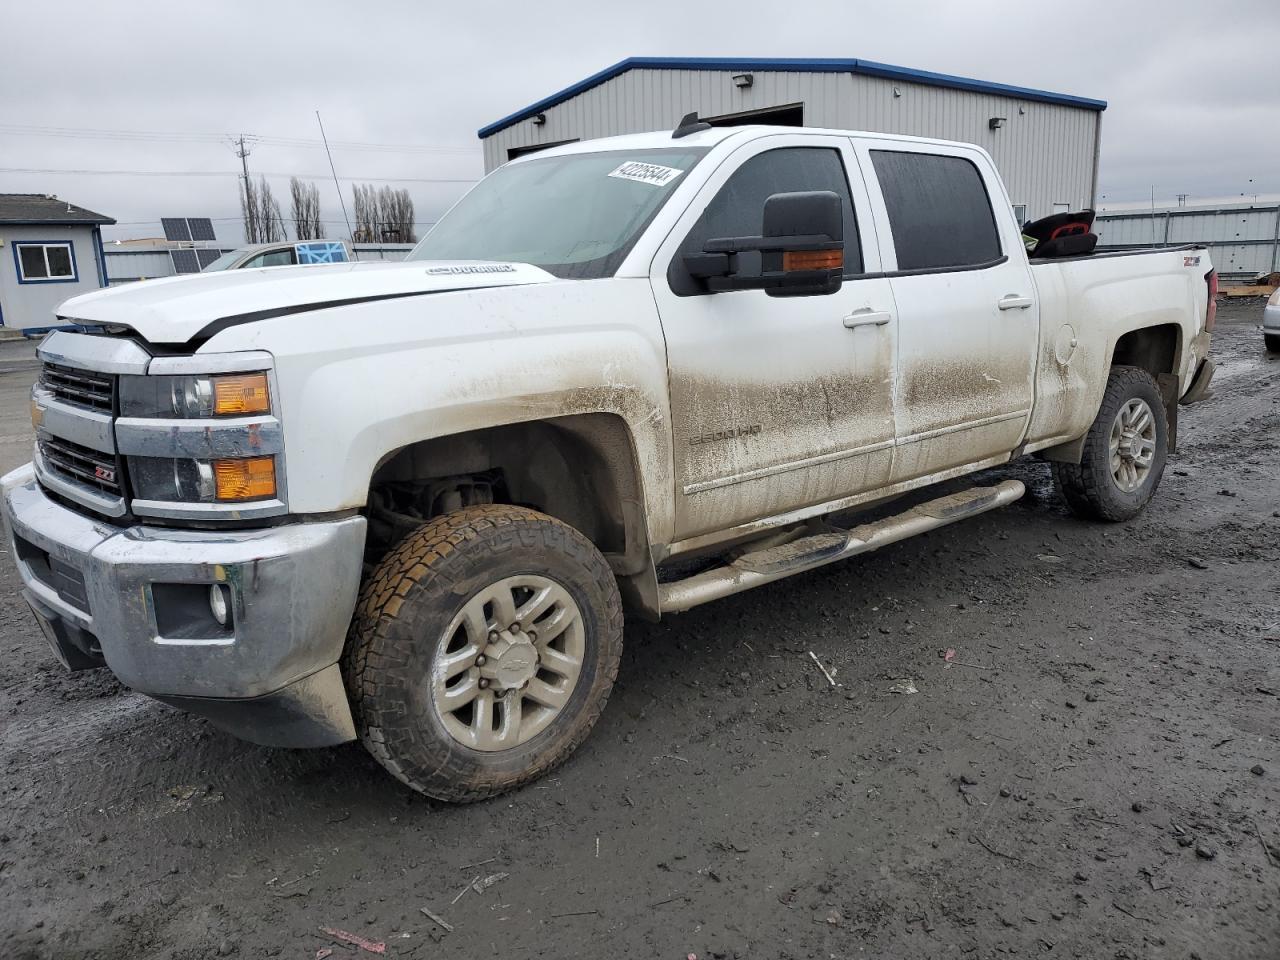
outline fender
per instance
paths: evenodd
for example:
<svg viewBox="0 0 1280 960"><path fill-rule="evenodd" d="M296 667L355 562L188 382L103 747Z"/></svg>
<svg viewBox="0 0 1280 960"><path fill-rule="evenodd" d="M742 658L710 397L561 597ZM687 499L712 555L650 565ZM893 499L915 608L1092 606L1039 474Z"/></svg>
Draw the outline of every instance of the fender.
<svg viewBox="0 0 1280 960"><path fill-rule="evenodd" d="M286 471L292 513L321 513L363 507L373 472L390 455L409 444L470 431L588 413L613 414L627 423L639 468L649 542L669 543L672 527L672 455L664 341L647 280L616 278L441 293L425 298L386 299L276 317L220 331L205 346L208 351L263 349L274 355L287 453Z"/></svg>

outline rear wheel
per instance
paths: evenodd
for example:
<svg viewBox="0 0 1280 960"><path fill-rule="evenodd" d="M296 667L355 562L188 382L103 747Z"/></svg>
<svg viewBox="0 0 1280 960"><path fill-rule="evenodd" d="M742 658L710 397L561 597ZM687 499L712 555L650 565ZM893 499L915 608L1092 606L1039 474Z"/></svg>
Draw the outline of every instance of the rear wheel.
<svg viewBox="0 0 1280 960"><path fill-rule="evenodd" d="M348 645L346 673L362 741L385 768L416 791L447 801L472 801L510 790L540 775L566 758L584 740L605 705L620 664L623 619L616 582L604 557L580 532L550 517L516 506L479 506L452 513L423 524L380 563L363 588Z"/></svg>
<svg viewBox="0 0 1280 960"><path fill-rule="evenodd" d="M1264 339L1267 352L1274 354L1280 354L1280 334L1265 334Z"/></svg>
<svg viewBox="0 0 1280 960"><path fill-rule="evenodd" d="M1167 456L1168 428L1165 408L1156 381L1147 371L1133 367L1113 366L1099 412L1087 435L1080 464L1054 463L1053 470L1055 480L1069 507L1079 516L1097 520L1122 521L1137 515L1151 499L1161 479Z"/></svg>

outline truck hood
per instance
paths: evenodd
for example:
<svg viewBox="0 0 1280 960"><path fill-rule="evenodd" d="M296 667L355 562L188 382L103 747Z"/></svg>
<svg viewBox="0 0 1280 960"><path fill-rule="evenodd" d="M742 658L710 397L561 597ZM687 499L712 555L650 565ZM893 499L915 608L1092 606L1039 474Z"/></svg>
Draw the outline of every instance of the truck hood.
<svg viewBox="0 0 1280 960"><path fill-rule="evenodd" d="M290 314L371 301L504 286L550 283L557 278L536 266L517 263L445 261L414 261L397 263L359 263L251 269L135 282L68 299L57 310L59 322L128 327L152 343L181 344L204 340L226 327Z"/></svg>

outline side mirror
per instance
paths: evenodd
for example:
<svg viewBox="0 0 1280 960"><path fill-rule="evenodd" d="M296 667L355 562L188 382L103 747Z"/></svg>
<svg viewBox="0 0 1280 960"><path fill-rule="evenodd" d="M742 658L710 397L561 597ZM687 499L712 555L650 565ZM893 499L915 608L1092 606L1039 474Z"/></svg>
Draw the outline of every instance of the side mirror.
<svg viewBox="0 0 1280 960"><path fill-rule="evenodd" d="M762 235L708 240L701 254L685 254L684 263L690 275L701 280L710 292L763 288L770 296L804 296L833 294L842 287L844 260L843 213L839 196L830 190L773 194L764 203Z"/></svg>

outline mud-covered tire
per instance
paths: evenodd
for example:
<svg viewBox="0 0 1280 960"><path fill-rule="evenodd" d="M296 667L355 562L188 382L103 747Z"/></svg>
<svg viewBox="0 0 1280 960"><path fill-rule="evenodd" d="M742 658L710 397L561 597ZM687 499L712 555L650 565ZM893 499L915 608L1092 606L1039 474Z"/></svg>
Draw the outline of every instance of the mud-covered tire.
<svg viewBox="0 0 1280 960"><path fill-rule="evenodd" d="M344 673L362 743L387 770L418 793L453 802L476 801L511 790L542 775L568 757L587 736L605 706L619 668L624 620L616 580L604 557L580 532L557 520L524 507L494 505L469 508L431 520L403 540L381 561L362 587L344 657ZM518 576L546 577L565 589L580 610L583 640L580 672L559 714L527 742L494 752L470 748L451 734L433 699L429 677L445 631L468 602L493 584Z"/></svg>
<svg viewBox="0 0 1280 960"><path fill-rule="evenodd" d="M1166 464L1168 447L1168 427L1166 410L1157 382L1147 371L1135 367L1115 366L1111 370L1100 409L1086 437L1080 464L1053 463L1053 474L1059 490L1073 513L1087 519L1117 522L1131 519L1144 509L1158 486ZM1121 488L1113 471L1110 443L1112 427L1123 408L1133 399L1146 402L1154 419L1155 435L1154 459L1141 484L1130 492Z"/></svg>
<svg viewBox="0 0 1280 960"><path fill-rule="evenodd" d="M1266 351L1272 354L1280 354L1280 334L1264 334L1264 340Z"/></svg>

